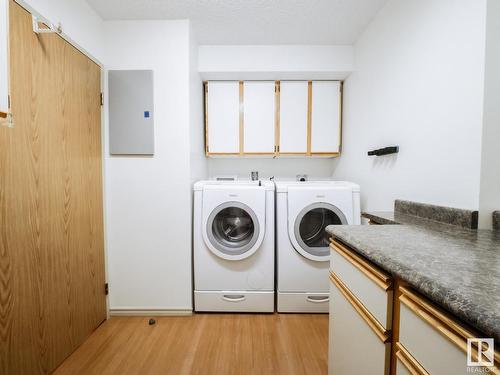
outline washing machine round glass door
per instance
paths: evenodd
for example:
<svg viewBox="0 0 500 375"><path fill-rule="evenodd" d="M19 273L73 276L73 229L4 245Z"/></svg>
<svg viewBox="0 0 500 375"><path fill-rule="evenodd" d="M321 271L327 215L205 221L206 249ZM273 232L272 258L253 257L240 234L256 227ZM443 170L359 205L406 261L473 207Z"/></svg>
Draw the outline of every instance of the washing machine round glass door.
<svg viewBox="0 0 500 375"><path fill-rule="evenodd" d="M329 236L324 229L329 225L337 225L348 224L345 215L335 206L327 203L319 202L310 205L301 210L296 219L294 229L295 233L295 237L300 247L299 252L308 259L319 261L328 261L330 253L329 242Z"/></svg>
<svg viewBox="0 0 500 375"><path fill-rule="evenodd" d="M243 203L237 202L226 202L215 208L210 215L207 222L207 232L209 241L220 254L215 254L226 259L230 259L237 256L238 259L243 259L245 254L252 255L254 251L254 247L259 236L259 224L256 215L252 209Z"/></svg>

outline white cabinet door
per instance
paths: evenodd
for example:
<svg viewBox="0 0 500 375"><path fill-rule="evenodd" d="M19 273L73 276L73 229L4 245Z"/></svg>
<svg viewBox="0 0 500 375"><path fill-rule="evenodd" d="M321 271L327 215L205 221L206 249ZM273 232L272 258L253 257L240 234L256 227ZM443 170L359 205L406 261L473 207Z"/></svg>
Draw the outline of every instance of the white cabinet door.
<svg viewBox="0 0 500 375"><path fill-rule="evenodd" d="M208 106L206 116L207 116L208 150L209 153L239 153L239 115L240 111L239 98L239 81L233 81L229 82L223 81L219 82L213 81L207 82L208 88Z"/></svg>
<svg viewBox="0 0 500 375"><path fill-rule="evenodd" d="M308 81L281 81L280 88L280 153L301 153L305 154L307 151L307 124L308 102Z"/></svg>
<svg viewBox="0 0 500 375"><path fill-rule="evenodd" d="M244 83L244 105L243 109L244 113L244 153L274 153L275 143L275 85L274 81L251 81Z"/></svg>
<svg viewBox="0 0 500 375"><path fill-rule="evenodd" d="M388 355L390 348L390 344L385 344L380 340L367 323L353 306L340 291L332 281L330 287L329 344L329 356L328 375L363 374L384 375L388 373Z"/></svg>
<svg viewBox="0 0 500 375"><path fill-rule="evenodd" d="M312 84L311 133L311 153L337 153L340 149L340 82L336 81L314 81Z"/></svg>

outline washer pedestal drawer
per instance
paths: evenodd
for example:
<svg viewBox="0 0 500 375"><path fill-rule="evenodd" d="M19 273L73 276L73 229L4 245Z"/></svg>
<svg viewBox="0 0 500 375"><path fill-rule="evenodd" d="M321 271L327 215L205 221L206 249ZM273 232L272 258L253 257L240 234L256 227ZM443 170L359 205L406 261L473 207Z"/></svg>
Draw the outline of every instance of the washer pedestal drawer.
<svg viewBox="0 0 500 375"><path fill-rule="evenodd" d="M278 312L311 313L329 313L329 293L294 293L278 292Z"/></svg>
<svg viewBox="0 0 500 375"><path fill-rule="evenodd" d="M216 312L218 311L223 312L274 312L274 291L195 291L194 295L195 311Z"/></svg>

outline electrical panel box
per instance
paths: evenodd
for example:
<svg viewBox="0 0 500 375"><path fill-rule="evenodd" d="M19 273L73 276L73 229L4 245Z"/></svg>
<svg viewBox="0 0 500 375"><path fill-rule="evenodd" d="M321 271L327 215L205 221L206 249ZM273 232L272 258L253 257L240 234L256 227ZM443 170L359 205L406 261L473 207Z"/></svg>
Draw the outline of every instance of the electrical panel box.
<svg viewBox="0 0 500 375"><path fill-rule="evenodd" d="M109 70L108 75L109 101L109 131L110 155L154 155L154 95L153 70Z"/></svg>

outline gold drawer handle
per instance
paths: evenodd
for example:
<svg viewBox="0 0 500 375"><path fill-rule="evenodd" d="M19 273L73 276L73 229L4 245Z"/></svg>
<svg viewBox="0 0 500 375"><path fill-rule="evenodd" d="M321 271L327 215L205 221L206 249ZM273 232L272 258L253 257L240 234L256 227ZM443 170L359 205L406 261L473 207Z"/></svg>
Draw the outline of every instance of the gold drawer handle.
<svg viewBox="0 0 500 375"><path fill-rule="evenodd" d="M455 319L449 316L438 308L434 306L429 302L407 287L399 287L401 294L398 300L416 315L438 332L445 338L454 344L464 352L467 353L467 338L481 337L482 335L469 329L455 321ZM495 364L497 367L500 360L500 353L495 350ZM472 358L477 359L477 354L473 350ZM492 367L493 373L498 373L498 368Z"/></svg>
<svg viewBox="0 0 500 375"><path fill-rule="evenodd" d="M383 343L389 342L391 338L391 331L385 329L378 321L369 311L362 303L347 287L338 277L334 272L330 272L330 279L341 293L349 302L352 306L369 326L379 338Z"/></svg>
<svg viewBox="0 0 500 375"><path fill-rule="evenodd" d="M430 375L415 359L399 341L396 345L396 356L412 375Z"/></svg>
<svg viewBox="0 0 500 375"><path fill-rule="evenodd" d="M380 287L386 291L392 288L392 278L388 275L381 271L373 265L368 261L364 259L360 256L354 253L338 241L332 240L330 247L334 250L346 260L359 270L371 280L375 283Z"/></svg>

